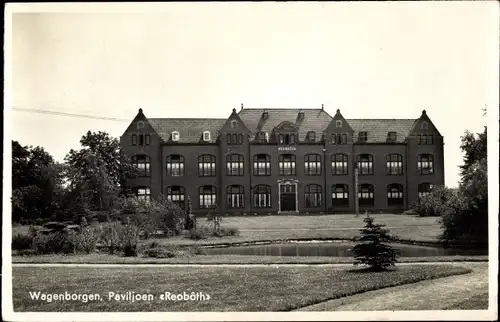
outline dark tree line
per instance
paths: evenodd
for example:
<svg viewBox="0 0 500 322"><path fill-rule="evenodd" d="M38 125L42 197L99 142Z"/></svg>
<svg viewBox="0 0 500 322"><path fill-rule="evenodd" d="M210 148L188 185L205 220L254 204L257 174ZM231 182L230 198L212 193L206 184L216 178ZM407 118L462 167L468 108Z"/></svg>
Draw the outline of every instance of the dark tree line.
<svg viewBox="0 0 500 322"><path fill-rule="evenodd" d="M124 185L127 180L137 175L137 170L130 164L128 159L122 152L117 139L111 137L105 132L88 132L80 140L81 148L77 150L70 149L63 163L56 162L52 156L41 147L23 146L18 141L12 141L12 208L13 222L27 222L54 220L73 220L75 216L96 212L110 212L118 203L120 198L131 196L131 190Z"/></svg>

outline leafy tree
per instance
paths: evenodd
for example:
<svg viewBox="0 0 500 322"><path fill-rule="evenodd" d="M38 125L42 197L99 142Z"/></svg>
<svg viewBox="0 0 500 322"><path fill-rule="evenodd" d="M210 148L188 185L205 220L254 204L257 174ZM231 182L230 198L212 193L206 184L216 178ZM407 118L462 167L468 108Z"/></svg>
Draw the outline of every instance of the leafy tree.
<svg viewBox="0 0 500 322"><path fill-rule="evenodd" d="M18 222L23 218L31 221L39 218L43 219L47 219L54 215L59 209L60 194L62 193L64 180L63 174L64 165L55 162L52 156L41 147L22 146L16 141L12 141L12 193L13 221Z"/></svg>
<svg viewBox="0 0 500 322"><path fill-rule="evenodd" d="M110 210L114 208L119 195L128 196L132 193L125 184L127 180L137 175L137 170L128 162L128 158L122 153L118 140L111 137L105 132L94 132L88 131L80 140L82 148L78 151L71 149L65 159L67 166L67 175L69 183L69 190L71 207L77 211L86 212L94 210Z"/></svg>
<svg viewBox="0 0 500 322"><path fill-rule="evenodd" d="M393 237L389 234L389 230L382 228L386 226L382 224L373 224L374 219L367 214L364 220L365 225L363 229L360 230L361 234L359 240L360 242L353 247L352 251L355 256L355 261L354 265L368 265L371 270L376 271L381 271L386 269L391 266L394 266L397 261L397 253L390 245L383 243L393 241Z"/></svg>
<svg viewBox="0 0 500 322"><path fill-rule="evenodd" d="M477 133L477 137L472 133L468 131L465 132L464 136L461 137L461 145L460 147L464 154L464 164L460 166L461 171L461 175L464 176L469 168L476 162L487 158L487 128L485 125L483 133Z"/></svg>

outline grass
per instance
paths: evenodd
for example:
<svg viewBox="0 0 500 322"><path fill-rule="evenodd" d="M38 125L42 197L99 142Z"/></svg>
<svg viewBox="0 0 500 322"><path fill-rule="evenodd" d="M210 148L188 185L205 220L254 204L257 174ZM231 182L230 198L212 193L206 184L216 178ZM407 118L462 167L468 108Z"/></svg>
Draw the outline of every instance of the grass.
<svg viewBox="0 0 500 322"><path fill-rule="evenodd" d="M489 304L489 296L487 292L466 299L460 302L446 308L446 309L451 310L488 310Z"/></svg>
<svg viewBox="0 0 500 322"><path fill-rule="evenodd" d="M152 264L156 263L165 264L248 264L293 264L297 263L306 264L349 263L354 261L352 257L318 257L308 256L298 257L276 256L260 256L238 255L204 255L188 256L169 258L160 258L127 257L97 253L85 255L47 255L25 256L12 256L12 263L75 263L98 264ZM433 256L429 257L402 257L397 260L402 263L415 262L469 262L488 261L488 256Z"/></svg>
<svg viewBox="0 0 500 322"><path fill-rule="evenodd" d="M80 312L183 311L287 311L332 299L387 287L458 274L464 274L471 271L462 267L447 265L413 265L399 267L393 271L374 273L357 273L351 270L317 266L307 267L274 266L256 267L184 267L140 268L83 268L53 267L49 268L13 267L13 303L15 312ZM81 301L53 301L49 303L30 299L29 292L39 291L43 293L58 294L66 292L78 294L100 294L102 301L85 302ZM202 292L210 295L210 299L205 301L163 301L158 297L165 292L178 293ZM131 290L137 294L152 294L156 297L151 301L108 301L108 292L126 292Z"/></svg>
<svg viewBox="0 0 500 322"><path fill-rule="evenodd" d="M340 214L338 215L317 215L285 216L274 215L264 216L249 216L227 217L222 217L222 224L236 227L241 230L258 229L277 229L282 230L295 229L344 228L361 227L363 223L364 213L357 217L353 214ZM371 214L370 216L374 217L376 222L382 224L393 227L414 226L440 226L438 222L438 217L421 217L404 215L384 214ZM200 218L199 221L204 221L204 218Z"/></svg>
<svg viewBox="0 0 500 322"><path fill-rule="evenodd" d="M203 245L233 243L252 241L265 241L295 239L323 239L327 238L338 239L350 239L359 235L359 230L363 225L364 214L357 217L353 215L319 215L287 216L269 215L271 216L255 216L223 217L222 226L233 227L240 229L240 236L218 237L211 237L201 240L192 240L183 235L170 238L159 238L140 241L145 244L155 239L163 244L188 245ZM387 214L374 214L373 216L378 223L397 228L390 228L391 233L405 239L410 239L416 241L435 241L442 231L436 217L423 217ZM13 227L13 234L28 231L29 226L18 225ZM205 223L206 218L198 218L200 226Z"/></svg>

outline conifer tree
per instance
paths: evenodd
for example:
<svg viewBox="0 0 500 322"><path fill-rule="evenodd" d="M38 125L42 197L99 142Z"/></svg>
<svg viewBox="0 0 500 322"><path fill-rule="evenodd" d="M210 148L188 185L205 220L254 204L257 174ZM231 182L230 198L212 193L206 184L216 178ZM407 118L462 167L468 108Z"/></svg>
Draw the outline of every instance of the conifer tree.
<svg viewBox="0 0 500 322"><path fill-rule="evenodd" d="M384 270L391 266L394 266L397 261L397 252L389 245L384 243L393 241L395 239L389 234L389 230L382 228L386 226L382 224L374 224L374 219L367 214L366 218L363 220L365 224L364 228L360 230L361 236L359 239L359 243L354 246L352 250L355 256L355 261L354 265L368 265L372 271L377 271Z"/></svg>

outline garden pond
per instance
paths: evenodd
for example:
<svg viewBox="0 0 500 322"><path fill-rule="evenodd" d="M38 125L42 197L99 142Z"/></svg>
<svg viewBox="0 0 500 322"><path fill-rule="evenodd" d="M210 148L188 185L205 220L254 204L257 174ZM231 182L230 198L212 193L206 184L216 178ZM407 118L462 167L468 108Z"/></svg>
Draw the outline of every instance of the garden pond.
<svg viewBox="0 0 500 322"><path fill-rule="evenodd" d="M217 247L204 248L204 252L209 255L242 255L265 256L306 256L349 257L353 256L351 249L355 245L353 242L341 241L327 242L319 241L317 242L293 242L274 244L263 244L239 246ZM444 256L467 256L488 255L488 249L470 249L448 248L423 246L397 243L391 243L392 247L397 251L401 257L421 257Z"/></svg>

